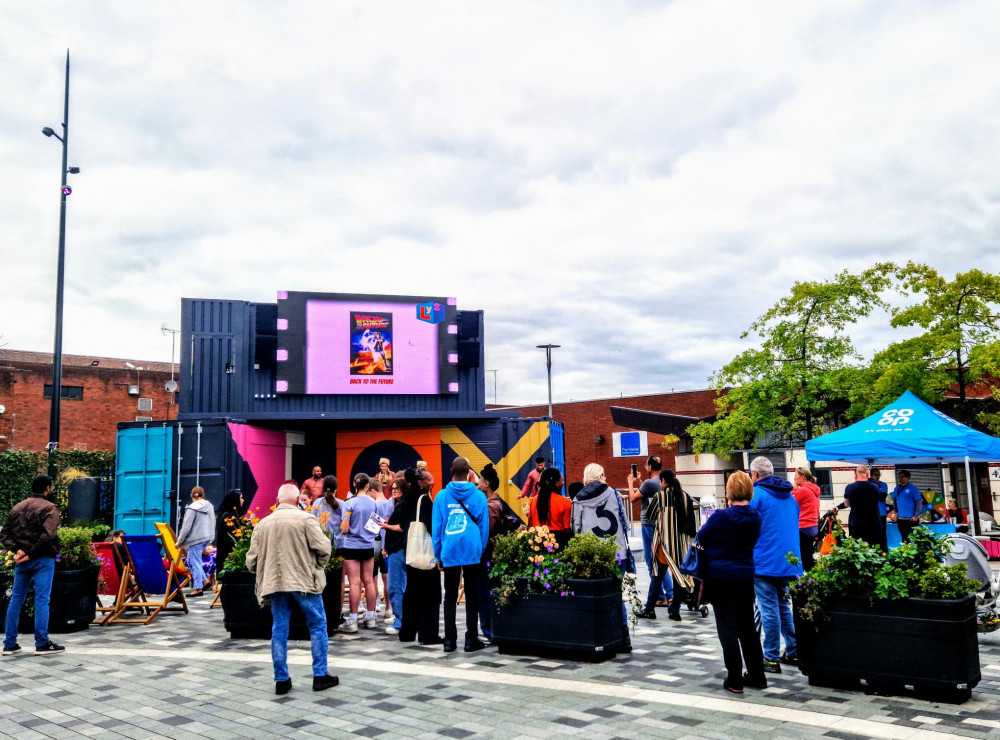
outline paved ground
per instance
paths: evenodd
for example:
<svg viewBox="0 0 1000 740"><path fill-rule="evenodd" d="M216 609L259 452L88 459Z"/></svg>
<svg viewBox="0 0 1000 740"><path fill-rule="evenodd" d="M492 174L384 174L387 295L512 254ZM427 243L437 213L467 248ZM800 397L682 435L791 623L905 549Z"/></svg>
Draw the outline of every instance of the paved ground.
<svg viewBox="0 0 1000 740"><path fill-rule="evenodd" d="M1000 739L1000 632L981 637L982 681L967 704L955 706L902 697L883 697L811 687L794 668L771 678L771 688L734 698L721 692L722 661L712 621L685 613L683 622L641 622L634 636L635 652L599 665L499 655L494 648L470 655L400 643L377 630L331 639L331 671L341 676L341 686L319 694L310 691L308 643L294 643L290 655L294 686L287 697L274 697L268 642L230 640L223 629L221 609L211 609L203 598L193 601L190 615L163 615L152 624L97 627L58 639L68 647L65 655L38 659L28 655L3 658L0 667L0 737L22 740L87 737L115 738L374 737L543 737L579 735L589 739L646 736L676 738L938 738L956 736Z"/></svg>

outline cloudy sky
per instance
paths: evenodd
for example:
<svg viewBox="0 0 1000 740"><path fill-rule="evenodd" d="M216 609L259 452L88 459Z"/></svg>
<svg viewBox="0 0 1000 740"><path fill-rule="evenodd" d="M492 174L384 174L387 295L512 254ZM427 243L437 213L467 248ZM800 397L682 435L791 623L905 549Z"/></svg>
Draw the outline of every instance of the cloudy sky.
<svg viewBox="0 0 1000 740"><path fill-rule="evenodd" d="M0 343L11 349L52 351L60 164L59 142L41 136L41 126L60 128L65 50L72 52L70 165L82 167L69 198L64 352L168 361L171 341L158 328L179 325L181 296L273 301L278 289L456 296L460 307L486 311L487 368L496 369L500 403L535 403L546 399L543 342L558 342L553 371L555 400L705 387L708 375L741 349L740 332L797 280L822 278L883 259L925 261L949 273L974 267L1000 272L1000 6L994 2L718 2L714 0L600 2L278 2L6 3L0 11L0 174ZM863 350L892 340L888 331L873 325L858 329Z"/></svg>

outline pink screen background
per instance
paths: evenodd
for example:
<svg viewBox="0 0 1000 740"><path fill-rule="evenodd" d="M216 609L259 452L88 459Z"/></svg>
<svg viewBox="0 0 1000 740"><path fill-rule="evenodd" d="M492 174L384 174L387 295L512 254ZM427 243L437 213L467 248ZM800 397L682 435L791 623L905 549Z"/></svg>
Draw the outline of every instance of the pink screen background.
<svg viewBox="0 0 1000 740"><path fill-rule="evenodd" d="M366 395L439 394L438 343L438 325L417 320L415 304L384 302L348 302L309 300L306 307L306 394L361 394ZM392 314L392 376L350 376L350 316L351 312L386 312ZM393 378L393 384L351 384L351 379Z"/></svg>

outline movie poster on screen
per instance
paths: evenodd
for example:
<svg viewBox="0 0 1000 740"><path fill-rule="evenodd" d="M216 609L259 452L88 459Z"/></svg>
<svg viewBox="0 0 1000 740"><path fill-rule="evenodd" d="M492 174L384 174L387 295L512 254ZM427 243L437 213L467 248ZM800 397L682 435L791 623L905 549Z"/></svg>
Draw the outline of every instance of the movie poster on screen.
<svg viewBox="0 0 1000 740"><path fill-rule="evenodd" d="M350 376L389 376L393 375L392 356L392 314L383 312L358 312L352 311L350 323Z"/></svg>

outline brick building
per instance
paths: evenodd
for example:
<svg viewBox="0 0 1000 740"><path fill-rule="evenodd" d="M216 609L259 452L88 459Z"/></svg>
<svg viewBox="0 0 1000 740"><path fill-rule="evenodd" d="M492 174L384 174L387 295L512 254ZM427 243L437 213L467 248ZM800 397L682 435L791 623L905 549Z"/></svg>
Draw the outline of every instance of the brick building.
<svg viewBox="0 0 1000 740"><path fill-rule="evenodd" d="M632 429L616 425L612 419L611 406L698 418L713 416L716 412L714 404L717 392L709 390L696 390L637 396L611 398L553 404L553 417L565 425L566 482L581 480L584 466L595 461L605 468L609 484L621 489L627 486L626 479L632 463L642 464L644 460L635 457L615 458L612 454L612 433L632 431ZM664 435L648 432L649 454L660 456L665 468L676 469L677 444L668 449L661 449ZM549 409L544 405L516 407L525 417L546 416ZM685 452L683 441L680 452Z"/></svg>
<svg viewBox="0 0 1000 740"><path fill-rule="evenodd" d="M171 364L162 362L128 361L132 368L126 368L126 360L106 357L63 355L60 439L62 449L114 449L118 421L161 420L176 418L175 394L168 393L164 387L171 376ZM0 417L0 450L9 448L44 450L48 442L51 401L52 354L0 349L0 404L5 408Z"/></svg>

